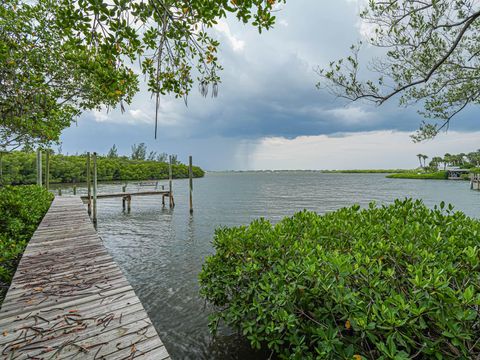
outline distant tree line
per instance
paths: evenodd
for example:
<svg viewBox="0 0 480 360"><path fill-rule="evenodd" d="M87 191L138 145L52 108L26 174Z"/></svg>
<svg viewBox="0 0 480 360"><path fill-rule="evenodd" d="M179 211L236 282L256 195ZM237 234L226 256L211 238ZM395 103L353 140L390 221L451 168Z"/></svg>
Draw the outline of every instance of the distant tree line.
<svg viewBox="0 0 480 360"><path fill-rule="evenodd" d="M446 153L443 157L439 156L435 156L431 158L431 160L427 167L426 161L429 157L423 154L418 154L416 155L420 163L420 167L425 169L432 170L436 170L440 168L444 170L449 166L453 166L460 167L468 169L469 168L480 167L480 149L466 154L464 153L454 154Z"/></svg>
<svg viewBox="0 0 480 360"><path fill-rule="evenodd" d="M168 178L168 155L164 153L158 155L152 151L147 157L145 144L132 146L132 153L130 157L118 155L116 147L112 147L106 155L97 155L98 170L97 175L99 181L131 180L155 180ZM0 184L4 185L11 184L15 185L26 184L34 184L36 180L36 156L35 152L16 151L0 155ZM74 155L53 154L53 151L50 156L50 183L73 183L86 181L86 154ZM188 178L188 166L179 162L176 155L172 155L172 172L173 178ZM204 177L204 171L199 167L193 166L193 177ZM45 167L45 155L43 165Z"/></svg>
<svg viewBox="0 0 480 360"><path fill-rule="evenodd" d="M141 143L139 144L134 144L131 148L131 152L130 159L135 160L139 160L156 161L165 163L169 163L169 156L171 159L173 165L180 164L175 153L170 155L164 152L160 153L153 151L148 152L145 143ZM107 158L116 158L120 157L118 154L118 150L115 144L110 149L107 154Z"/></svg>

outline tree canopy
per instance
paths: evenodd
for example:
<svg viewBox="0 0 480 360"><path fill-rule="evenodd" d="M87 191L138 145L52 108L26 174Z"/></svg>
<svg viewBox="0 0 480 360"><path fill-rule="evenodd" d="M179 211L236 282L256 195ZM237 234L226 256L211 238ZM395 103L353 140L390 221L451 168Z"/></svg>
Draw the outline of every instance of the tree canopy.
<svg viewBox="0 0 480 360"><path fill-rule="evenodd" d="M417 103L422 105L420 112L428 120L423 121L418 132L412 136L415 142L434 137L443 128L448 128L451 119L470 104L478 104L480 97L480 4L474 0L437 0L433 1L413 0L370 0L360 17L368 24L370 30L367 42L374 46L385 50L384 56L373 60L368 67L374 74L362 79L363 71L358 58L362 43L351 46L352 54L345 59L332 62L328 68L318 70L321 80L317 87L326 87L336 95L353 101L364 99L381 104L399 94L401 105L411 105Z"/></svg>
<svg viewBox="0 0 480 360"><path fill-rule="evenodd" d="M139 77L144 76L151 92L155 94L158 108L160 94L169 94L186 98L196 80L203 95L216 95L218 89L220 64L217 57L219 42L210 35L208 29L230 13L237 17L239 21L252 24L260 31L270 28L274 23L273 11L275 4L286 0L193 0L188 2L181 0L116 0L112 1L104 0L5 0L0 10L0 114L2 121L0 128L0 147L11 149L25 144L38 143L48 143L58 140L61 130L70 125L77 114L84 110L98 108L103 105L112 106L130 101L137 90Z"/></svg>
<svg viewBox="0 0 480 360"><path fill-rule="evenodd" d="M98 51L74 36L71 28L61 26L53 20L58 9L57 5L49 0L41 0L34 4L24 3L18 0L6 0L0 9L0 148L10 149L35 143L47 143L57 140L62 129L69 126L81 110L94 108L102 104L114 105L121 99L130 100L137 88L137 80L131 69L121 64L114 64L106 51Z"/></svg>

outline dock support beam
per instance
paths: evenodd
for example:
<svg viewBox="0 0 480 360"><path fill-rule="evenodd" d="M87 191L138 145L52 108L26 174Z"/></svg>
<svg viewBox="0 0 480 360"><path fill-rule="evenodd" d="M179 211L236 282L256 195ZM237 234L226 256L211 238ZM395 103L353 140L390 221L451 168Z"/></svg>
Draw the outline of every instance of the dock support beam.
<svg viewBox="0 0 480 360"><path fill-rule="evenodd" d="M173 208L174 206L173 194L172 185L172 157L170 154L169 159L169 204L170 208Z"/></svg>
<svg viewBox="0 0 480 360"><path fill-rule="evenodd" d="M126 195L122 197L122 207L123 211L127 210L127 213L130 213L131 211L131 195Z"/></svg>
<svg viewBox="0 0 480 360"><path fill-rule="evenodd" d="M86 167L86 171L87 191L88 200L87 205L87 211L89 216L91 217L92 212L91 205L92 207L91 200L91 179L90 160L90 152L87 152Z"/></svg>
<svg viewBox="0 0 480 360"><path fill-rule="evenodd" d="M38 186L42 186L42 153L40 149L37 149L37 184Z"/></svg>
<svg viewBox="0 0 480 360"><path fill-rule="evenodd" d="M93 223L96 230L97 227L97 155L95 151L93 154Z"/></svg>
<svg viewBox="0 0 480 360"><path fill-rule="evenodd" d="M193 214L193 175L192 160L192 156L189 156L189 200L190 210L190 214Z"/></svg>

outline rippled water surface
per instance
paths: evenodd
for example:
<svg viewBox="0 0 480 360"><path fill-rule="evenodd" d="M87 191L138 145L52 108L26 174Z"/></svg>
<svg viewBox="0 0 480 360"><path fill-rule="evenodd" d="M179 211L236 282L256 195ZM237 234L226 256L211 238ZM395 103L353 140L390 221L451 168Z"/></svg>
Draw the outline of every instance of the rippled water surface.
<svg viewBox="0 0 480 360"><path fill-rule="evenodd" d="M175 210L162 209L161 198L157 196L133 198L131 214L122 213L121 199L100 199L98 207L98 231L109 250L128 278L145 307L173 359L265 359L269 354L252 352L246 343L225 329L214 342L208 333L207 322L208 312L198 294L197 277L205 257L213 252L211 244L214 229L219 226L229 226L246 224L258 217L265 217L275 222L302 209L307 209L323 213L356 203L364 206L371 202L388 203L397 198L411 197L423 199L429 207L443 201L454 204L456 209L475 217L480 215L480 192L470 190L468 182L388 179L382 174L325 174L314 172L303 172L213 173L194 181L194 214L190 215L188 209L188 180L174 180ZM100 184L99 193L121 191L121 184ZM127 189L136 190L136 185L130 184Z"/></svg>

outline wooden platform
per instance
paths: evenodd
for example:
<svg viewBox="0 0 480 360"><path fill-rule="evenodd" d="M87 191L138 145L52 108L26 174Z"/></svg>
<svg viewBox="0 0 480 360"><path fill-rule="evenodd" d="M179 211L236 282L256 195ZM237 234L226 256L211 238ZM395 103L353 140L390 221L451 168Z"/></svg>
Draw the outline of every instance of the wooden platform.
<svg viewBox="0 0 480 360"><path fill-rule="evenodd" d="M151 191L147 191L129 192L107 193L101 194L97 194L97 198L110 198L139 196L145 196L158 195L169 196L170 192L167 190L155 190ZM88 201L88 195L83 195L85 196L81 196L82 200L86 201L87 199Z"/></svg>
<svg viewBox="0 0 480 360"><path fill-rule="evenodd" d="M80 197L57 197L29 243L17 270L0 312L0 346L2 359L151 359L159 360L169 359L169 355L143 307L124 275L108 253L94 229Z"/></svg>

